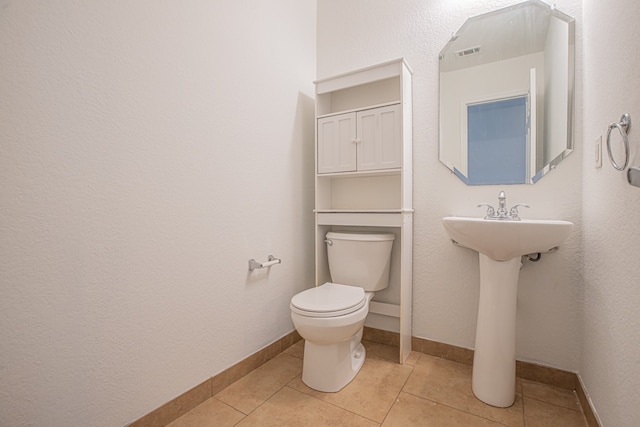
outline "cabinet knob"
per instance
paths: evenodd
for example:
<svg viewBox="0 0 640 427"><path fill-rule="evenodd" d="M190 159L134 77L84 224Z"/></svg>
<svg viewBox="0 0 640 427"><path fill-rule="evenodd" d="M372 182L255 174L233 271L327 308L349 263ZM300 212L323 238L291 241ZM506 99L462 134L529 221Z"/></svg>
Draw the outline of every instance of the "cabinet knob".
<svg viewBox="0 0 640 427"><path fill-rule="evenodd" d="M352 143L356 143L356 144L361 142L362 141L358 138L355 138L351 140Z"/></svg>

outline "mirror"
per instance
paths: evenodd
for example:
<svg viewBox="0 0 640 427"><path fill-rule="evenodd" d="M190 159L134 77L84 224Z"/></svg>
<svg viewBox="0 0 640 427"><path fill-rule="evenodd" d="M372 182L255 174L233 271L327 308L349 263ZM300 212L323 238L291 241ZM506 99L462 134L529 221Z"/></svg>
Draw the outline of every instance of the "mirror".
<svg viewBox="0 0 640 427"><path fill-rule="evenodd" d="M440 52L439 68L440 84L440 129L439 160L468 185L534 184L572 151L575 25L574 19L538 0L530 0L526 2L468 19Z"/></svg>

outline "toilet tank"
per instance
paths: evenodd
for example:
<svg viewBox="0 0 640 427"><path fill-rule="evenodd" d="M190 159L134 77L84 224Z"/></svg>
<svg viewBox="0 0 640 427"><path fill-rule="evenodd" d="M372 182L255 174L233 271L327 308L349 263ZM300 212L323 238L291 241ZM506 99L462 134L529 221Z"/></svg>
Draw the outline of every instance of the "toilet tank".
<svg viewBox="0 0 640 427"><path fill-rule="evenodd" d="M362 287L366 291L377 291L388 287L391 255L391 251L395 235L390 233L354 233L330 232L326 233L329 268L332 282L340 284Z"/></svg>

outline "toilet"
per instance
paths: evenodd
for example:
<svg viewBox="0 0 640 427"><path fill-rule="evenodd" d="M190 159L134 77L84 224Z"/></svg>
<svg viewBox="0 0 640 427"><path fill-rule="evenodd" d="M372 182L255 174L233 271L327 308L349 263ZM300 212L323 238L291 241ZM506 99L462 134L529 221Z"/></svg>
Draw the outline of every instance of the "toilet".
<svg viewBox="0 0 640 427"><path fill-rule="evenodd" d="M296 294L290 301L291 315L295 328L305 341L302 380L310 388L324 392L336 392L348 384L356 375L364 363L366 352L361 342L364 322L369 310L369 304L375 292L387 288L389 281L391 251L395 235L390 233L355 233L327 232L326 237L329 269L332 281Z"/></svg>

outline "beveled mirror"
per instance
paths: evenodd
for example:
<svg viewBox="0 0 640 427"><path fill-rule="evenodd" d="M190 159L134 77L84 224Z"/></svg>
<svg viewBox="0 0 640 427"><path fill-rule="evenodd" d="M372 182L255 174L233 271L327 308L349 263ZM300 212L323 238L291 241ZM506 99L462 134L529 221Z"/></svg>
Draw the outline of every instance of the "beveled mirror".
<svg viewBox="0 0 640 427"><path fill-rule="evenodd" d="M468 185L493 185L535 183L550 170L556 167L573 149L572 135L574 88L575 22L573 18L538 0L529 1L468 19L440 52L439 159Z"/></svg>

